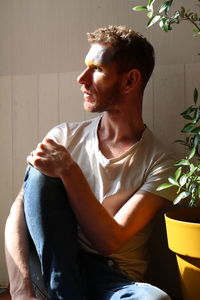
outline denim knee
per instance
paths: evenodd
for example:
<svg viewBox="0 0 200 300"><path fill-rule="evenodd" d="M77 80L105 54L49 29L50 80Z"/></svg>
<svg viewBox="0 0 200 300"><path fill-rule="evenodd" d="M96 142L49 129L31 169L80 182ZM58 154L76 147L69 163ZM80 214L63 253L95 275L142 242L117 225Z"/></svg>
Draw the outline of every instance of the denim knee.
<svg viewBox="0 0 200 300"><path fill-rule="evenodd" d="M164 291L157 287L147 283L135 283L135 286L139 288L138 289L137 292L139 297L133 298L134 299L152 300L171 300L171 299L168 294L164 292Z"/></svg>
<svg viewBox="0 0 200 300"><path fill-rule="evenodd" d="M30 179L34 180L35 183L40 183L45 181L53 183L62 184L62 182L60 178L52 177L48 177L50 176L45 175L35 168L29 165L27 169L25 175L24 180L25 184L29 178L30 181Z"/></svg>

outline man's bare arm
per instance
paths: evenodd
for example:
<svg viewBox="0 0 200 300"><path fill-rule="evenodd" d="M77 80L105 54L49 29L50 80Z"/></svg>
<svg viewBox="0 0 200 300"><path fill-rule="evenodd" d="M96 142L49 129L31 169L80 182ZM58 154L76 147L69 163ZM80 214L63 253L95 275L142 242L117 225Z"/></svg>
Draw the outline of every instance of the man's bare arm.
<svg viewBox="0 0 200 300"><path fill-rule="evenodd" d="M24 217L23 194L23 187L12 206L11 210L6 223L5 232L5 247L6 259L9 277L10 285L10 292L13 300L36 300L38 299L34 296L34 292L30 277L29 268L28 258L29 254L29 247L28 242L27 229Z"/></svg>
<svg viewBox="0 0 200 300"><path fill-rule="evenodd" d="M46 139L43 143L39 144L37 148L28 158L28 162L45 174L52 177L59 177L62 181L67 191L71 206L82 229L97 251L105 255L111 254L123 246L126 242L151 221L160 208L161 209L166 203L168 201L154 194L143 191L139 191L127 200L121 207L117 203L118 209L114 209L110 210L109 203L101 205L93 193L82 171L76 162L71 157L67 150L63 146L56 143L52 140Z"/></svg>

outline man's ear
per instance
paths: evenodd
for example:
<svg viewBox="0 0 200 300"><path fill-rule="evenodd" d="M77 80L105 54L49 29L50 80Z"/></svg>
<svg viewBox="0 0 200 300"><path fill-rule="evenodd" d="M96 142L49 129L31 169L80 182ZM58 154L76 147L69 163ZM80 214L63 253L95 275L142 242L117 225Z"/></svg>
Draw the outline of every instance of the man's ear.
<svg viewBox="0 0 200 300"><path fill-rule="evenodd" d="M137 89L141 87L142 81L141 72L137 69L131 69L130 71L125 74L124 88L124 92L127 93L128 93L134 89L136 90Z"/></svg>

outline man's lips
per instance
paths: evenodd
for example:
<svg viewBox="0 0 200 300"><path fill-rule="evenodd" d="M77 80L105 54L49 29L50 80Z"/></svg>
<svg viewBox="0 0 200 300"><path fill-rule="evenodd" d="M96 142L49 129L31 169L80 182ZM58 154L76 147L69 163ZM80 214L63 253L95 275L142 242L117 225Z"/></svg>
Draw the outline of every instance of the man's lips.
<svg viewBox="0 0 200 300"><path fill-rule="evenodd" d="M87 90L83 88L81 88L81 90L84 94L91 95L92 95L92 92Z"/></svg>
<svg viewBox="0 0 200 300"><path fill-rule="evenodd" d="M91 103L95 102L94 93L91 91L86 90L85 88L81 88L81 92L82 91L84 95L84 99L88 102L92 102Z"/></svg>

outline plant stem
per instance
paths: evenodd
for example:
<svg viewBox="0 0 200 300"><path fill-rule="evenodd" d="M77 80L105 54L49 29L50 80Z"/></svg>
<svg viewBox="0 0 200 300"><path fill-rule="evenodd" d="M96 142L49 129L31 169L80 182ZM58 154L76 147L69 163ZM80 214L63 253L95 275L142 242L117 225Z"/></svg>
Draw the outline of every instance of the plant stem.
<svg viewBox="0 0 200 300"><path fill-rule="evenodd" d="M200 26L197 25L195 21L193 21L189 16L185 16L187 17L182 19L185 20L187 20L191 22L198 30L199 32L200 30Z"/></svg>

